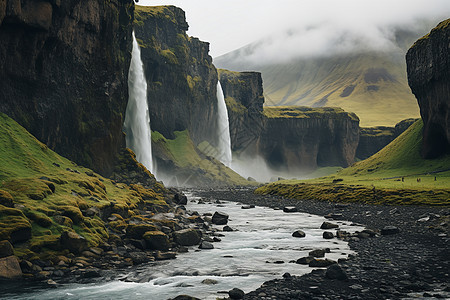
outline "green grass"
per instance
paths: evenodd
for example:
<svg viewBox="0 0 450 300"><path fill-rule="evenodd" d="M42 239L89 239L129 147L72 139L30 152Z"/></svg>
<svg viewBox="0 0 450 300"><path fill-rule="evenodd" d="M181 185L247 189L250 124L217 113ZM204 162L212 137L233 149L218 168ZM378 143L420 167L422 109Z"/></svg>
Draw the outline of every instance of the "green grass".
<svg viewBox="0 0 450 300"><path fill-rule="evenodd" d="M349 117L353 120L358 121L359 119L355 114L346 112L342 109L337 107L326 107L314 108L302 106L278 106L274 107L264 107L264 115L268 118L319 118L336 119L340 119Z"/></svg>
<svg viewBox="0 0 450 300"><path fill-rule="evenodd" d="M282 181L264 186L257 190L258 193L267 194L277 194L292 198L315 199L326 201L337 201L360 202L380 204L413 204L450 205L450 154L438 159L431 160L421 159L420 154L423 124L420 119L406 131L386 147L368 159L356 163L348 168L344 169L333 175L310 180L296 181Z"/></svg>
<svg viewBox="0 0 450 300"><path fill-rule="evenodd" d="M214 158L209 155L214 151L213 147L206 142L201 143L198 148L195 146L190 137L189 133L186 129L185 131L174 131L175 137L174 139L168 139L158 132L152 132L152 140L156 147L162 150L168 159L171 159L178 168L183 169L189 173L197 174L199 169L205 178L215 181L230 185L248 185L252 184L235 172Z"/></svg>
<svg viewBox="0 0 450 300"><path fill-rule="evenodd" d="M87 218L80 212L90 207L97 207L101 209L114 203L114 210L131 211L136 208L138 203L144 203L148 202L142 193L125 184L116 183L97 174L86 168L77 165L49 149L46 145L40 142L13 120L4 114L0 114L0 188L2 199L13 198L13 204L19 209L13 209L0 205L0 237L8 239L16 226L26 226L31 227L32 237L29 241L15 246L16 252L28 255L40 255L44 253L34 253L23 250L32 245L40 251L48 237L49 243L53 243L54 237L65 230L75 230L89 241L90 245L95 246L107 241L109 235L105 228L105 224L97 217ZM152 199L157 202L165 202L162 194L154 192Z"/></svg>

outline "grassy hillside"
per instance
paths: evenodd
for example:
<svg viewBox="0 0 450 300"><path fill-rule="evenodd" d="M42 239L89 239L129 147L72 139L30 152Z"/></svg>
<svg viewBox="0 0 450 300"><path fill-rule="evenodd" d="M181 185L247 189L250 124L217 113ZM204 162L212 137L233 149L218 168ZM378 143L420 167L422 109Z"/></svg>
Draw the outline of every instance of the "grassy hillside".
<svg viewBox="0 0 450 300"><path fill-rule="evenodd" d="M415 123L406 131L386 147L368 159L356 163L350 167L342 170L334 175L310 180L298 181L282 181L259 188L256 192L264 194L273 193L292 198L315 199L327 201L340 201L395 204L415 204L450 205L450 155L435 160L427 160L420 157L423 124L421 120Z"/></svg>
<svg viewBox="0 0 450 300"><path fill-rule="evenodd" d="M119 231L127 227L126 218L138 214L138 205L153 210L167 210L167 205L162 192L164 188L160 186L160 193L140 186L116 183L70 161L54 152L36 139L17 123L4 114L0 114L0 240L9 239L14 245L16 255L30 259L40 257L50 258L65 252L59 245L59 237L63 231L74 231L86 238L90 246L97 246L106 243L117 227ZM114 214L119 214L117 223L104 221L98 215L105 209Z"/></svg>
<svg viewBox="0 0 450 300"><path fill-rule="evenodd" d="M248 181L232 170L224 165L219 161L212 157L216 150L206 142L201 143L197 148L190 138L189 131L175 131L175 139L168 139L156 131L152 133L152 139L154 147L154 153L163 160L172 162L168 170L158 170L158 176L167 177L165 183L188 185L248 185L253 183Z"/></svg>

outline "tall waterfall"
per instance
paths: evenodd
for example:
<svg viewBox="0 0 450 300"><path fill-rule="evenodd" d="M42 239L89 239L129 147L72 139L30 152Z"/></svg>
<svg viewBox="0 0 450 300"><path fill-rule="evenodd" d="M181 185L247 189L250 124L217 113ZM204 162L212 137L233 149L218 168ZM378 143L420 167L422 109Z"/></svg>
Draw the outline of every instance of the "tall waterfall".
<svg viewBox="0 0 450 300"><path fill-rule="evenodd" d="M217 87L218 113L218 144L217 146L219 153L217 158L225 165L229 167L231 164L232 159L231 142L229 127L229 123L228 114L223 92L220 82L218 80Z"/></svg>
<svg viewBox="0 0 450 300"><path fill-rule="evenodd" d="M139 47L133 31L133 42L132 57L128 77L128 83L129 95L124 124L124 128L126 135L126 146L135 152L137 161L143 164L149 171L153 173L152 154L150 120L147 99L147 86Z"/></svg>

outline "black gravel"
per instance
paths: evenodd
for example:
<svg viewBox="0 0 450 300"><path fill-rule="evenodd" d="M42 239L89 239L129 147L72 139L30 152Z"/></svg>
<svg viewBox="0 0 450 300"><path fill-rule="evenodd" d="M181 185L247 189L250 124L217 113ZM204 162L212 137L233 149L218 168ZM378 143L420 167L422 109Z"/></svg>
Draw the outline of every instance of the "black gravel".
<svg viewBox="0 0 450 300"><path fill-rule="evenodd" d="M298 211L319 215L342 214L343 219L363 225L367 228L380 232L385 226L396 226L400 232L390 235L378 235L372 238L362 238L358 241L350 241L349 246L358 254L339 264L348 276L348 280L326 279L324 269L317 269L304 276L291 276L287 274L282 278L275 279L264 283L260 288L245 295L243 299L405 299L409 298L432 299L450 297L449 273L450 273L449 231L450 207L408 206L393 206L354 204L343 204L306 200L292 200L274 196L265 196L255 195L250 189L226 189L224 190L196 190L195 194L202 197L233 201L249 204L279 208L286 206L296 206Z"/></svg>

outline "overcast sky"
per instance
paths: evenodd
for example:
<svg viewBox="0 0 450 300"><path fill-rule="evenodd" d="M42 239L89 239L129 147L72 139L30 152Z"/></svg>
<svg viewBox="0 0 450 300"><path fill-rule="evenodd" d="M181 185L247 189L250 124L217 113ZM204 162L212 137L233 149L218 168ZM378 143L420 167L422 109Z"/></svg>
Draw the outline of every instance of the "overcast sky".
<svg viewBox="0 0 450 300"><path fill-rule="evenodd" d="M291 52L299 53L300 49L305 53L323 50L330 46L330 41L341 36L356 36L365 40L370 47L383 49L390 46L387 38L390 34L386 28L397 26L413 27L418 25L421 20L428 19L439 21L450 17L450 0L293 0L140 0L138 4L147 6L158 5L174 5L182 8L186 13L187 20L190 26L188 34L199 38L204 41L210 42L210 55L216 57L262 39L273 40L267 45L267 56L282 51L287 55ZM351 39L347 41L338 41L343 48L353 43ZM341 33L352 33L347 35Z"/></svg>

